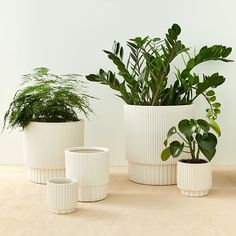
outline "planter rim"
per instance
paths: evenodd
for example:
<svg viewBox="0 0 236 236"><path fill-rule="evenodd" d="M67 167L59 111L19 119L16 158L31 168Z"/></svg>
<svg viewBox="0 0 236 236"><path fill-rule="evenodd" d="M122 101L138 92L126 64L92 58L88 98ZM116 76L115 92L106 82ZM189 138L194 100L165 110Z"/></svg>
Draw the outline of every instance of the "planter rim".
<svg viewBox="0 0 236 236"><path fill-rule="evenodd" d="M61 177L63 178L55 178L49 179L47 183L50 184L61 186L70 185L72 185L78 182L77 181L76 179Z"/></svg>
<svg viewBox="0 0 236 236"><path fill-rule="evenodd" d="M183 160L178 160L178 163L184 165L198 166L203 165L210 164L212 163L208 161L204 163L186 163L181 161Z"/></svg>
<svg viewBox="0 0 236 236"><path fill-rule="evenodd" d="M193 102L192 104L180 105L169 105L159 106L143 105L136 105L124 104L124 106L130 107L134 107L149 108L153 108L151 107L156 108L161 108L159 109L164 108L173 108L177 107L175 108L185 107L189 107L194 105Z"/></svg>
<svg viewBox="0 0 236 236"><path fill-rule="evenodd" d="M69 153L72 153L77 154L79 153L74 152L77 151L90 150L99 151L98 153L100 152L105 153L109 152L109 149L105 147L95 146L81 146L79 147L71 147L66 149L65 151ZM90 153L92 152L80 152L79 154L87 155L90 155L95 153L97 152Z"/></svg>
<svg viewBox="0 0 236 236"><path fill-rule="evenodd" d="M41 124L66 124L64 123L68 124L71 123L84 122L84 119L81 119L77 121L72 121L58 122L46 122L36 121L32 121L28 124L34 123Z"/></svg>

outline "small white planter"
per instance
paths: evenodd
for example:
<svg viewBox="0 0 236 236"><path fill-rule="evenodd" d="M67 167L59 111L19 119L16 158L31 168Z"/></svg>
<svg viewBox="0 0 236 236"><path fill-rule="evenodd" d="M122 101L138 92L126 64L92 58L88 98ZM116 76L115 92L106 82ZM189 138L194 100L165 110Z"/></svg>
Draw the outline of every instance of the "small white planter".
<svg viewBox="0 0 236 236"><path fill-rule="evenodd" d="M81 120L76 122L49 123L45 122L32 122L25 128L24 133L24 151L25 163L28 168L27 171L28 179L33 182L38 183L46 184L47 181L52 178L63 177L65 176L65 167L64 150L69 147L74 146L83 145L84 141L84 122L85 121Z"/></svg>
<svg viewBox="0 0 236 236"><path fill-rule="evenodd" d="M78 147L70 148L65 151L66 171L66 177L73 178L77 179L78 183L78 201L87 202L93 201L97 201L105 199L107 195L107 189L109 181L109 151L107 148L97 147L92 147L86 146L88 147Z"/></svg>
<svg viewBox="0 0 236 236"><path fill-rule="evenodd" d="M75 179L61 178L56 178L54 179L50 179L47 183L47 204L50 211L57 214L65 214L70 213L74 211L77 205L77 182Z"/></svg>
<svg viewBox="0 0 236 236"><path fill-rule="evenodd" d="M125 105L124 108L125 132L125 154L128 161L129 179L137 183L153 185L167 185L176 184L176 167L177 159L171 158L164 162L161 159L161 152L165 147L163 143L166 138L168 130L173 126L176 126L180 120L194 118L194 109L193 105L173 106L145 106ZM189 156L183 153L180 158L186 158Z"/></svg>
<svg viewBox="0 0 236 236"><path fill-rule="evenodd" d="M183 195L194 197L198 197L203 196L208 194L212 186L212 167L210 162L197 164L185 163L181 161L178 161L177 166L177 186L180 190Z"/></svg>

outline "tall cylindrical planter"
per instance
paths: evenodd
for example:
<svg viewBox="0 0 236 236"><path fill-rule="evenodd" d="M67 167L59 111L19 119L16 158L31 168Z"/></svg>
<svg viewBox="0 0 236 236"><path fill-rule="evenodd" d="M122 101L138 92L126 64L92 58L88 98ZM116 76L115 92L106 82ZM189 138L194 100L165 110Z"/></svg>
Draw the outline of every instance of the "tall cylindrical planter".
<svg viewBox="0 0 236 236"><path fill-rule="evenodd" d="M54 179L50 179L47 183L47 204L50 211L57 214L65 214L73 212L75 210L77 203L77 182L75 179L61 178L56 178Z"/></svg>
<svg viewBox="0 0 236 236"><path fill-rule="evenodd" d="M65 151L66 171L66 178L73 178L77 179L78 185L78 201L86 202L97 201L105 199L107 195L107 189L109 181L109 151L107 148L97 147L73 147L75 148L70 148Z"/></svg>
<svg viewBox="0 0 236 236"><path fill-rule="evenodd" d="M187 163L180 161L178 161L177 166L177 186L180 190L183 195L194 197L198 197L202 196L207 195L212 186L212 167L210 162L194 164L192 163Z"/></svg>
<svg viewBox="0 0 236 236"><path fill-rule="evenodd" d="M24 151L25 163L27 167L27 175L29 180L36 183L46 184L49 179L59 177L65 177L65 167L64 150L69 147L74 146L79 146L84 144L84 122L85 121L81 120L76 122L49 123L45 122L32 122L25 128L24 133Z"/></svg>
<svg viewBox="0 0 236 236"><path fill-rule="evenodd" d="M194 114L194 109L193 105L171 106L147 106L125 105L124 108L125 136L125 153L128 163L129 179L137 183L153 185L169 185L176 184L176 172L177 160L172 158L165 162L161 161L161 151L165 148L163 142L166 138L168 130L173 126L178 124L179 120L193 118ZM179 158L185 158L189 156L184 154Z"/></svg>

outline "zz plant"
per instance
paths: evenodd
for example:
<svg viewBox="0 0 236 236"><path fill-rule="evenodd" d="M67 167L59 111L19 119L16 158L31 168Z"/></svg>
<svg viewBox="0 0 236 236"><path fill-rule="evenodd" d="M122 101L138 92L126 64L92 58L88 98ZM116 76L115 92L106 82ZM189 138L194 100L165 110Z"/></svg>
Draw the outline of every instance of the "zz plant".
<svg viewBox="0 0 236 236"><path fill-rule="evenodd" d="M92 111L89 105L88 98L93 98L84 92L83 93L84 87L83 82L79 80L79 75L73 74L61 75L61 76L49 73L49 69L42 67L36 68L32 74L23 75L23 80L22 88L16 92L13 100L10 105L8 110L5 115L4 120L4 127L11 128L20 127L24 129L31 121L46 122L56 122L79 121L78 112L82 112L87 116Z"/></svg>
<svg viewBox="0 0 236 236"><path fill-rule="evenodd" d="M128 41L127 44L130 50L126 58L124 56L124 49L119 42L114 42L113 51L104 50L108 57L117 68L116 72L108 71L101 68L97 74L92 74L85 76L89 81L98 82L104 85L107 85L118 92L118 96L122 98L127 104L134 105L149 105L153 106L174 105L183 105L192 104L202 94L209 104L208 114L212 127L216 127L219 130L218 126L215 121L220 111L220 103L216 102L215 92L212 90L224 83L225 78L217 72L210 75L200 74L195 73L194 70L198 65L209 61L216 61L231 62L228 57L232 50L232 48L220 45L206 46L202 47L194 56L190 55L189 48L185 46L179 38L181 31L180 25L173 24L166 34L164 39L145 37L137 37ZM171 68L172 62L179 56L183 56L184 69L182 70L176 68L175 73L175 79L172 84L169 79L171 76Z"/></svg>
<svg viewBox="0 0 236 236"><path fill-rule="evenodd" d="M161 154L161 159L164 161L168 160L171 156L174 158L179 157L182 152L191 154L191 159L185 160L185 162L194 163L199 163L206 162L200 158L201 152L205 156L208 161L211 161L215 154L216 153L217 139L216 135L210 132L210 124L206 121L202 119L195 120L194 118L189 120L185 119L180 121L178 125L178 130L175 126L170 128L167 134L167 139L163 142L166 147ZM168 142L173 135L177 135L182 141L175 140L169 143Z"/></svg>

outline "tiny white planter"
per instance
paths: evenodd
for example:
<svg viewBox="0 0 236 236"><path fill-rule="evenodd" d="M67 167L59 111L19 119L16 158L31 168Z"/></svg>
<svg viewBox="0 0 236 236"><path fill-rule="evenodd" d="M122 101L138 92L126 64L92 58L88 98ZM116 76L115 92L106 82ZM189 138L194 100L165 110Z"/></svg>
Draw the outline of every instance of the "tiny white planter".
<svg viewBox="0 0 236 236"><path fill-rule="evenodd" d="M45 122L32 122L25 128L24 133L24 150L25 164L28 168L27 169L27 175L29 180L36 183L46 184L49 179L59 177L65 177L65 167L64 150L69 147L74 146L83 145L84 141L84 122L85 121L81 120L76 122L49 123Z"/></svg>
<svg viewBox="0 0 236 236"><path fill-rule="evenodd" d="M212 167L210 162L204 163L195 164L189 163L185 163L181 161L178 161L177 166L177 186L180 190L182 194L187 196L194 197L198 197L203 196L208 194L212 186Z"/></svg>
<svg viewBox="0 0 236 236"><path fill-rule="evenodd" d="M163 143L166 138L168 130L173 126L178 125L179 121L183 119L189 119L194 117L194 109L193 105L173 106L147 106L125 105L124 108L125 134L125 153L128 163L129 179L137 183L153 185L167 185L176 184L176 169L177 159L171 158L164 162L161 159L161 152L165 147ZM189 156L183 153L180 158L186 158Z"/></svg>
<svg viewBox="0 0 236 236"><path fill-rule="evenodd" d="M57 214L65 214L70 213L74 211L77 205L77 182L75 179L61 178L56 178L54 179L50 179L47 183L47 204L50 211Z"/></svg>
<svg viewBox="0 0 236 236"><path fill-rule="evenodd" d="M78 185L78 201L86 202L97 201L105 199L107 195L107 189L109 181L109 151L107 148L99 147L94 147L87 146L83 147L78 147L70 148L65 151L66 171L66 177L73 178L77 179Z"/></svg>

